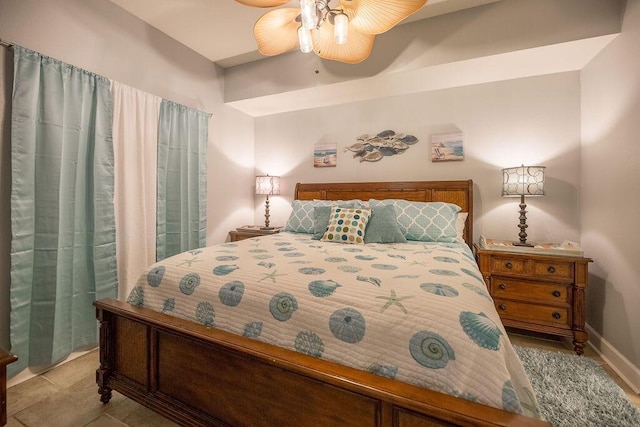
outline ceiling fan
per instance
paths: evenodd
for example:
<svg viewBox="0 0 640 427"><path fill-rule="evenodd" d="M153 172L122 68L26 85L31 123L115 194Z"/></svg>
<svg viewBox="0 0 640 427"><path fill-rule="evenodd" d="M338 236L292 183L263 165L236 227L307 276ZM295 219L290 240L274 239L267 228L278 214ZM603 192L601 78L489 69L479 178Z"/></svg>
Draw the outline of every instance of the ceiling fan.
<svg viewBox="0 0 640 427"><path fill-rule="evenodd" d="M307 53L313 51L321 58L354 64L365 60L371 52L375 35L386 32L426 4L427 0L338 0L335 7L330 6L331 0L299 0L300 8L280 8L269 11L258 19L254 27L254 33L260 54L271 56L281 54L299 46L301 51ZM265 8L281 6L290 0L236 0L237 2L248 6Z"/></svg>

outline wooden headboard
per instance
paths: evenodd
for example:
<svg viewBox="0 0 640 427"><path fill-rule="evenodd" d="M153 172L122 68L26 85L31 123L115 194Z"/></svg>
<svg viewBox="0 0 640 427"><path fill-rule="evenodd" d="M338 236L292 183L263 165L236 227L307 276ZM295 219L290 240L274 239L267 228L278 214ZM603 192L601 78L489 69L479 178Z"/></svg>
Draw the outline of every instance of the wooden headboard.
<svg viewBox="0 0 640 427"><path fill-rule="evenodd" d="M295 200L340 200L359 199L365 201L371 199L402 199L410 201L433 202L444 202L456 204L461 207L461 212L469 212L465 225L464 238L468 245L472 246L473 232L473 180L461 180L459 181L425 181L391 182L331 183L297 183L294 196Z"/></svg>

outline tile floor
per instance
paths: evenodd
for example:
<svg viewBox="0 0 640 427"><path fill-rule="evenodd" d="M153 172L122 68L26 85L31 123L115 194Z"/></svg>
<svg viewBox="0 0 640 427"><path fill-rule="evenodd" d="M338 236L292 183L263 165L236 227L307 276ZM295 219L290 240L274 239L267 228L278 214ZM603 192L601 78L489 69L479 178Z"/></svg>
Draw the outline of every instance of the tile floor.
<svg viewBox="0 0 640 427"><path fill-rule="evenodd" d="M98 365L98 352L96 350L37 377L16 385L8 389L8 427L47 427L78 427L82 426L101 427L145 426L154 427L176 426L176 424L115 392L109 404L104 405L100 402L95 381L95 371ZM555 351L572 352L569 346L563 341L551 337L526 335L512 331L509 335L515 345L540 348ZM640 396L634 394L596 354L588 345L584 355L598 361L625 391L631 400L640 407Z"/></svg>

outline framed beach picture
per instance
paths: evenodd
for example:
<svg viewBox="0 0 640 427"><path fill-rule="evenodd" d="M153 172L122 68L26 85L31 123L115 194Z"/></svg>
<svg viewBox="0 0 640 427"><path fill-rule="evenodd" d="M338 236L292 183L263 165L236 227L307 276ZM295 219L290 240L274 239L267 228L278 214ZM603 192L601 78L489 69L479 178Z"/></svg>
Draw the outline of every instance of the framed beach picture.
<svg viewBox="0 0 640 427"><path fill-rule="evenodd" d="M453 161L460 161L464 159L463 150L463 146L464 136L463 132L454 132L456 133L436 134L432 135L431 139L432 147L432 162Z"/></svg>
<svg viewBox="0 0 640 427"><path fill-rule="evenodd" d="M314 167L336 167L337 163L337 143L320 143L314 145Z"/></svg>

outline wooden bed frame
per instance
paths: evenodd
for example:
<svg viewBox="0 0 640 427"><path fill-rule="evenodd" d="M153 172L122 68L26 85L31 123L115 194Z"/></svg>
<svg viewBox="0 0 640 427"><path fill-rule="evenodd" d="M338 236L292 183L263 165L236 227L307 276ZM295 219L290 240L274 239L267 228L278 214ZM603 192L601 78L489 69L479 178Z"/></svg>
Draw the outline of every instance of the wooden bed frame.
<svg viewBox="0 0 640 427"><path fill-rule="evenodd" d="M550 424L308 356L302 354L111 299L95 302L100 326L100 367L95 374L102 403L109 403L113 389L183 426L213 426L220 425L243 426L404 426L541 426ZM469 214L465 235L467 243L472 243L472 180L459 181L425 182L297 184L294 197L301 200L322 199L331 200L400 198L415 201L443 201L457 204Z"/></svg>

